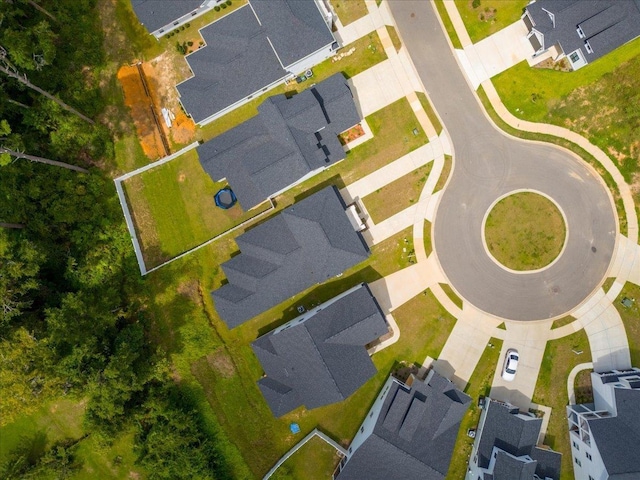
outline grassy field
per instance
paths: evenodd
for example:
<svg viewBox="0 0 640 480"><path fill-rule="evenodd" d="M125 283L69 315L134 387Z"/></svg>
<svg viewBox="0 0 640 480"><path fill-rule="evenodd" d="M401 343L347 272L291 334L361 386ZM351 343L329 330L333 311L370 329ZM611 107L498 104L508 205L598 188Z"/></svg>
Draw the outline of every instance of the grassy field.
<svg viewBox="0 0 640 480"><path fill-rule="evenodd" d="M570 371L578 364L591 361L591 356L588 339L585 332L582 330L569 336L554 340L547 343L540 372L537 381L532 402L551 407L552 411L549 424L545 438L545 444L564 455L561 468L561 479L573 478L573 471L568 429L565 408L568 403L567 380ZM583 351L578 356L572 351Z"/></svg>
<svg viewBox="0 0 640 480"><path fill-rule="evenodd" d="M273 480L289 480L319 478L330 478L337 465L340 460L340 456L335 449L323 440L316 436L306 443L279 467L271 478Z"/></svg>
<svg viewBox="0 0 640 480"><path fill-rule="evenodd" d="M12 451L23 442L31 442L33 455L39 455L58 441L69 440L77 441L75 453L83 467L68 478L80 480L98 478L103 479L116 479L125 478L130 475L144 475L144 471L135 465L136 455L133 450L133 434L120 436L111 443L104 443L97 439L86 435L83 425L85 401L64 398L48 403L32 415L22 417L0 429L0 465L9 460Z"/></svg>
<svg viewBox="0 0 640 480"><path fill-rule="evenodd" d="M519 20L523 12L524 7L528 4L528 0L454 0L464 23L472 42L475 43L506 27Z"/></svg>
<svg viewBox="0 0 640 480"><path fill-rule="evenodd" d="M462 308L463 304L463 302L461 298L455 293L449 284L443 283L439 284L445 293L454 304L460 308Z"/></svg>
<svg viewBox="0 0 640 480"><path fill-rule="evenodd" d="M627 235L627 221L623 203L619 191L615 182L612 177L592 155L575 144L565 139L549 135L527 132L516 129L506 124L497 114L493 108L482 86L480 86L477 93L484 107L492 121L502 130L511 135L520 138L551 143L570 150L592 166L598 173L604 181L609 189L614 199L621 234ZM639 203L636 200L636 211Z"/></svg>
<svg viewBox="0 0 640 480"><path fill-rule="evenodd" d="M363 17L368 14L368 10L364 1L365 0L334 0L332 4L343 26L345 26Z"/></svg>
<svg viewBox="0 0 640 480"><path fill-rule="evenodd" d="M493 82L502 100L511 113L526 120L556 124L570 129L586 137L609 155L617 164L626 181L634 186L636 205L640 202L640 109L631 106L640 103L640 39L636 39L575 72L563 72L546 69L530 68L525 61L494 77Z"/></svg>
<svg viewBox="0 0 640 480"><path fill-rule="evenodd" d="M627 282L619 295L615 300L614 305L621 317L625 327L630 350L632 366L640 367L640 286ZM620 302L625 298L630 298L633 302L632 307L626 307Z"/></svg>
<svg viewBox="0 0 640 480"><path fill-rule="evenodd" d="M502 344L502 340L491 338L489 342L493 347L487 346L484 351L464 391L473 399L471 405L463 417L453 453L452 459L446 480L460 480L466 478L469 458L474 440L465 435L468 428L474 428L478 425L481 411L477 405L477 401L480 396L488 396L493 378L500 354Z"/></svg>
<svg viewBox="0 0 640 480"><path fill-rule="evenodd" d="M496 260L510 269L522 271L539 269L551 263L560 253L565 242L566 227L562 216L555 204L543 196L532 192L522 192L508 196L497 203L488 215L485 226L485 239L489 250Z"/></svg>
<svg viewBox="0 0 640 480"><path fill-rule="evenodd" d="M453 25L448 14L444 5L444 0L435 0L435 4L438 12L442 20L442 22L454 48L457 49L461 49L462 47L461 43Z"/></svg>
<svg viewBox="0 0 640 480"><path fill-rule="evenodd" d="M258 114L257 108L267 97L287 92L294 93L305 89L337 72L341 72L348 78L353 76L388 58L385 53L377 33L373 32L357 40L337 51L336 54L347 51L354 47L355 51L351 55L334 62L331 57L313 68L314 81L309 81L299 84L295 83L290 86L281 85L237 108L225 115L202 127L199 132L199 139L207 140L220 134Z"/></svg>
<svg viewBox="0 0 640 480"><path fill-rule="evenodd" d="M407 208L418 201L421 192L432 168L434 162L430 162L424 165L368 195L362 199L366 207L374 222L378 223Z"/></svg>
<svg viewBox="0 0 640 480"><path fill-rule="evenodd" d="M196 150L191 150L179 158L126 180L124 184L130 208L133 213L139 238L142 246L147 267L155 266L251 218L268 209L270 205L266 203L246 212L237 204L227 210L216 207L213 196L219 190L228 185L224 182L213 182L200 166Z"/></svg>

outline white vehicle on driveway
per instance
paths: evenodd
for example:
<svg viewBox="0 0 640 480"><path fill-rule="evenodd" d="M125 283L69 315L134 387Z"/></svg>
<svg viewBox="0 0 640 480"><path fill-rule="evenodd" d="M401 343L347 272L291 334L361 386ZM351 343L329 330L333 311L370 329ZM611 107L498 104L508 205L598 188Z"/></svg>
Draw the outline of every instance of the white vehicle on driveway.
<svg viewBox="0 0 640 480"><path fill-rule="evenodd" d="M503 368L502 377L505 381L512 381L515 377L517 370L519 359L519 355L516 349L511 349L507 350L507 351Z"/></svg>

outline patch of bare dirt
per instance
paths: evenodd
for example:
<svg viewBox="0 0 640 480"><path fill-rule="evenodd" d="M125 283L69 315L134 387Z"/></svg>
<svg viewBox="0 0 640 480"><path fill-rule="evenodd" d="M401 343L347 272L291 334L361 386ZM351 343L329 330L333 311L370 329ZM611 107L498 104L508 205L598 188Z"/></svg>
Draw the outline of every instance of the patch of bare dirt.
<svg viewBox="0 0 640 480"><path fill-rule="evenodd" d="M199 291L199 285L197 280L193 279L181 283L178 285L177 292L193 301L195 303L199 305L202 303Z"/></svg>
<svg viewBox="0 0 640 480"><path fill-rule="evenodd" d="M223 347L220 347L206 357L208 365L225 378L230 378L236 375L236 370L232 360Z"/></svg>

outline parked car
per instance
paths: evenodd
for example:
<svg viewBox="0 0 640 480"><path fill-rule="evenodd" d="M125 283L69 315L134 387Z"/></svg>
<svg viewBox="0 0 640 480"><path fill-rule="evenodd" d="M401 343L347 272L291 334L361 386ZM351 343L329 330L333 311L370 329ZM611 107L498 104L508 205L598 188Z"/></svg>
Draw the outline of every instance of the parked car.
<svg viewBox="0 0 640 480"><path fill-rule="evenodd" d="M518 365L519 357L517 350L513 349L509 349L506 354L502 375L502 378L506 381L512 381L515 377L517 370Z"/></svg>

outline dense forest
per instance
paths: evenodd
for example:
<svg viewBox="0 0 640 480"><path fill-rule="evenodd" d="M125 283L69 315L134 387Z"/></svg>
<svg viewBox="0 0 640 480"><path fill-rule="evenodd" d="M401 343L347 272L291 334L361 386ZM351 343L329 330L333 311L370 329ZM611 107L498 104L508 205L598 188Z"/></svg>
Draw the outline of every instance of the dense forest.
<svg viewBox="0 0 640 480"><path fill-rule="evenodd" d="M34 411L50 400L61 397L85 398L87 403L83 421L88 434L107 444L125 429L134 430L136 462L147 470L149 478L229 478L228 469L210 432L205 433L193 406L172 378L167 357L150 339L150 315L146 308L149 289L139 274L110 173L113 168L113 139L119 134L106 114L110 101L103 91L99 74L108 61L95 0L7 0L0 3L0 263L0 427ZM76 452L78 440L64 440L43 448L40 438L26 434L0 467L0 478L68 478L82 466Z"/></svg>

